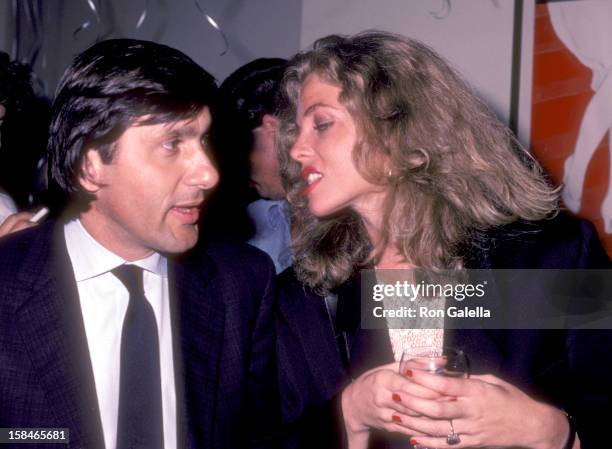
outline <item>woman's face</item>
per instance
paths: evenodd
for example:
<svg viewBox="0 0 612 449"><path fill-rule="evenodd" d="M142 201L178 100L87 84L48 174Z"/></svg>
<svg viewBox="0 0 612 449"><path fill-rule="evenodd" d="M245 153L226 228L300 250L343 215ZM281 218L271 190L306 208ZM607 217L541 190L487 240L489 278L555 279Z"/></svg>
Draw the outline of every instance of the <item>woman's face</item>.
<svg viewBox="0 0 612 449"><path fill-rule="evenodd" d="M318 74L314 73L307 77L302 87L298 105L297 117L298 133L297 139L290 151L291 157L302 165L302 178L308 183L301 193L307 197L310 210L316 216L326 216L345 208L350 207L361 215L376 214L380 212L385 193L385 188L367 182L357 170L352 159L352 154L359 137L359 132L354 120L344 105L339 102L340 88L323 80Z"/></svg>

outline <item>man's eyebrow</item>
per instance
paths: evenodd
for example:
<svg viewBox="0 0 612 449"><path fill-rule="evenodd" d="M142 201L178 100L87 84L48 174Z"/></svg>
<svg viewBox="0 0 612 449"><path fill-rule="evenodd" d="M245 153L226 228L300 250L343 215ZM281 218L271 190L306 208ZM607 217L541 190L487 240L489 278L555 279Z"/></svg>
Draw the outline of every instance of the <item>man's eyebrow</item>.
<svg viewBox="0 0 612 449"><path fill-rule="evenodd" d="M208 128L205 129L203 133L200 133L199 129L195 126L186 125L188 126L182 126L171 128L164 132L164 136L176 137L185 138L192 138L199 137L204 134L208 133Z"/></svg>

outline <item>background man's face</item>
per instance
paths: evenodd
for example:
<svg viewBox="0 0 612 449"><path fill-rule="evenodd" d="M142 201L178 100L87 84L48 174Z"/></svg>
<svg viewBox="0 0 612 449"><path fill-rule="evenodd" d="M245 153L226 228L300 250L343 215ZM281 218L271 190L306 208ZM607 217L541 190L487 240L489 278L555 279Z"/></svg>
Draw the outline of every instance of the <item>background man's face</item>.
<svg viewBox="0 0 612 449"><path fill-rule="evenodd" d="M206 136L211 123L211 116L208 108L204 108L195 118L176 122L152 125L139 125L148 117L143 117L123 133L117 141L113 161L108 164L101 164L98 170L99 188L90 210L84 214L88 230L107 248L127 259L141 258L154 251L173 253L183 252L195 245L198 238L197 222L206 190L215 186L218 180L218 174L207 154Z"/></svg>
<svg viewBox="0 0 612 449"><path fill-rule="evenodd" d="M249 155L251 183L262 198L275 200L285 198L285 193L282 184L276 150L276 135L278 128L278 119L270 115L265 115L262 125L252 130L253 144Z"/></svg>

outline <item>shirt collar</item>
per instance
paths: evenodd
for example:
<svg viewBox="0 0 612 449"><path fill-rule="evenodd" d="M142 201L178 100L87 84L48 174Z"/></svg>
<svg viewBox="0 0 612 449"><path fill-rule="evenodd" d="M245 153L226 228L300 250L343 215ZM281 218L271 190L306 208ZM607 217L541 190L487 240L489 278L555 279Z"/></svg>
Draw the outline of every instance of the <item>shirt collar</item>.
<svg viewBox="0 0 612 449"><path fill-rule="evenodd" d="M288 211L288 204L286 200L270 200L260 199L248 205L247 209L251 218L256 221L262 220L266 220L268 224L272 229L276 229L285 222L287 221Z"/></svg>
<svg viewBox="0 0 612 449"><path fill-rule="evenodd" d="M66 241L68 252L72 263L76 281L78 282L98 276L126 263L127 261L107 249L95 240L83 226L79 219L75 219L70 221L64 225L64 234ZM167 276L167 259L156 252L140 260L129 262L155 274L165 277Z"/></svg>

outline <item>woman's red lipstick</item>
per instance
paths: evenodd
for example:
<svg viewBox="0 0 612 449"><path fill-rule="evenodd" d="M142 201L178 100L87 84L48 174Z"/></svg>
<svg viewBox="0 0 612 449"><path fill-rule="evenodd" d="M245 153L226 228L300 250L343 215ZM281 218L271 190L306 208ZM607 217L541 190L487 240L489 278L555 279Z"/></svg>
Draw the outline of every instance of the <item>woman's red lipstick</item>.
<svg viewBox="0 0 612 449"><path fill-rule="evenodd" d="M301 194L305 196L309 194L315 186L319 183L323 176L319 171L310 166L308 166L303 168L301 175L304 180L308 184L302 189Z"/></svg>

